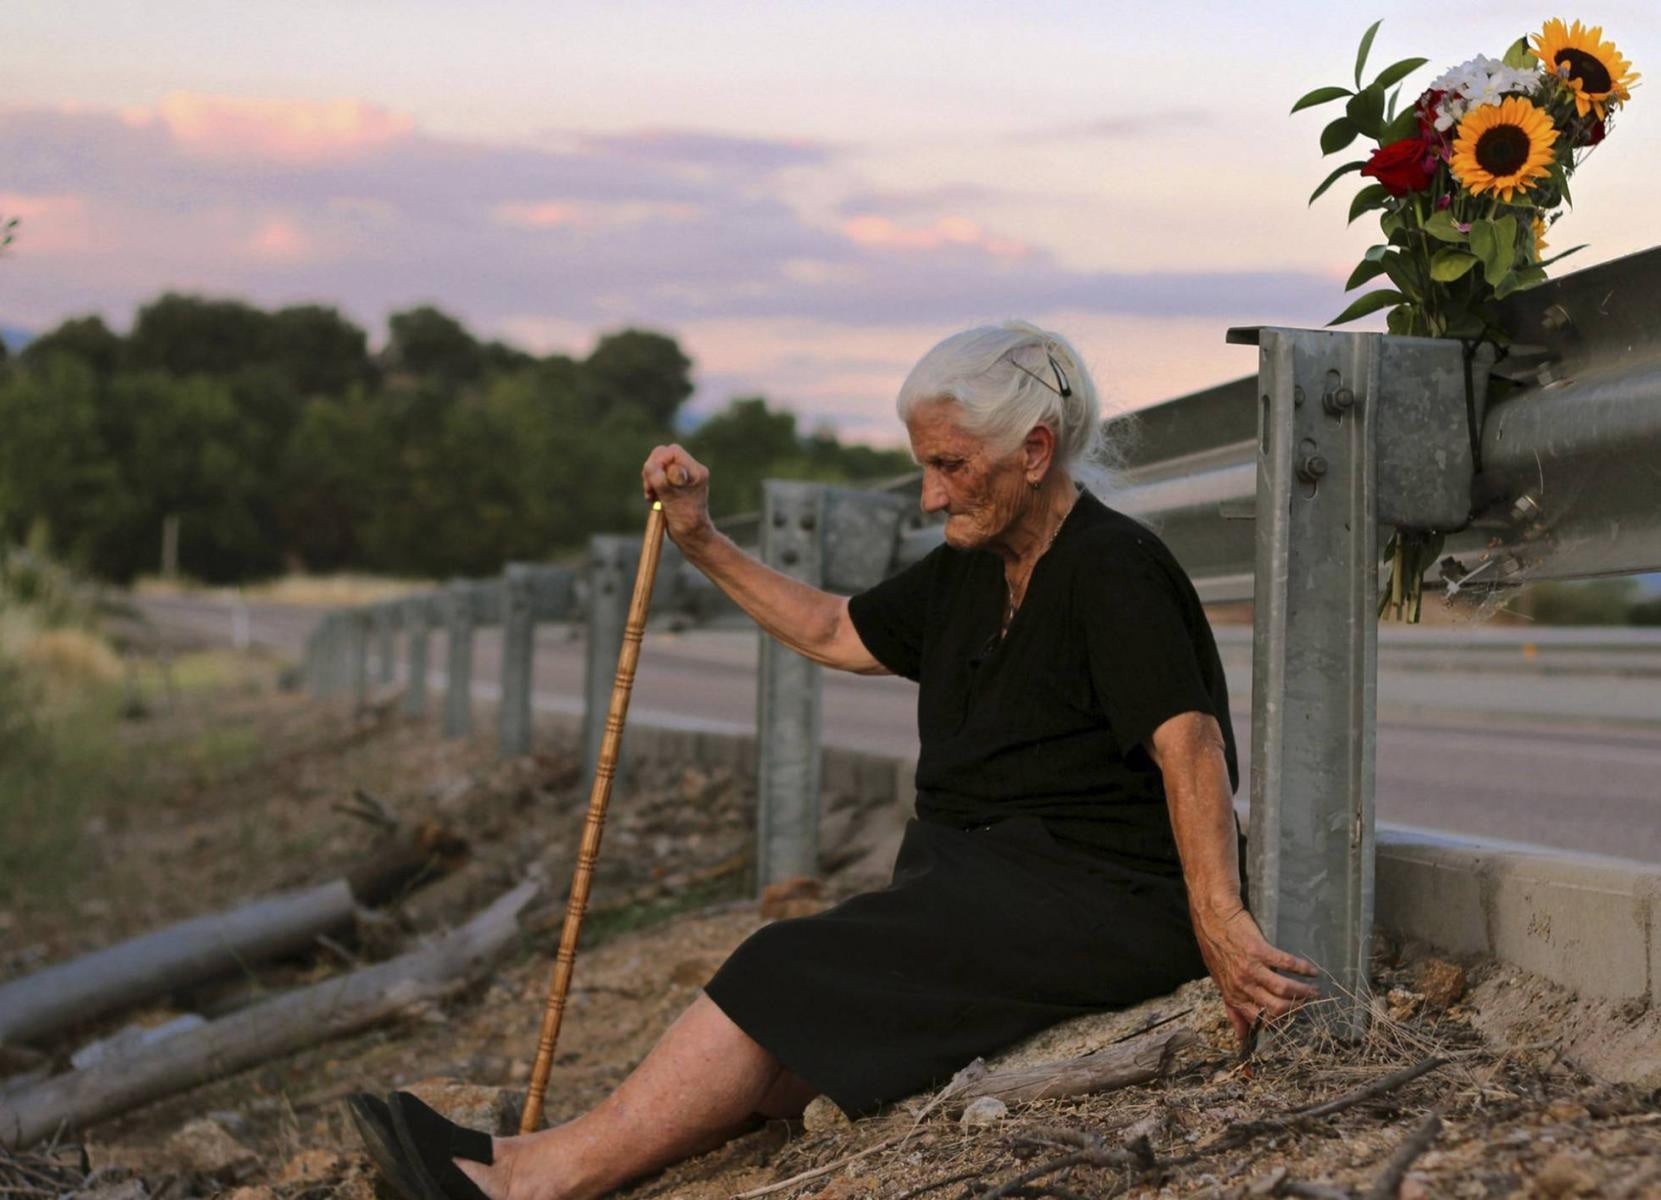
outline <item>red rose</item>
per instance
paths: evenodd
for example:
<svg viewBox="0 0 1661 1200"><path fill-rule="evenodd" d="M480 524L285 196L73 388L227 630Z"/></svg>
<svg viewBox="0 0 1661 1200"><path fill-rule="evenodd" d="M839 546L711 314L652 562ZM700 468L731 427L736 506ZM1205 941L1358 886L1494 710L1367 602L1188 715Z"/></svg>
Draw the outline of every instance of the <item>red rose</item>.
<svg viewBox="0 0 1661 1200"><path fill-rule="evenodd" d="M1374 177L1393 196L1401 196L1428 188L1433 176L1435 151L1424 137L1409 137L1379 148L1361 170L1360 175Z"/></svg>
<svg viewBox="0 0 1661 1200"><path fill-rule="evenodd" d="M1580 144L1586 146L1592 146L1600 143L1606 137L1606 125L1605 120L1600 118L1583 131L1580 138Z"/></svg>
<svg viewBox="0 0 1661 1200"><path fill-rule="evenodd" d="M1423 92L1415 103L1415 107L1421 136L1428 138L1435 132L1436 108L1446 93L1436 88Z"/></svg>

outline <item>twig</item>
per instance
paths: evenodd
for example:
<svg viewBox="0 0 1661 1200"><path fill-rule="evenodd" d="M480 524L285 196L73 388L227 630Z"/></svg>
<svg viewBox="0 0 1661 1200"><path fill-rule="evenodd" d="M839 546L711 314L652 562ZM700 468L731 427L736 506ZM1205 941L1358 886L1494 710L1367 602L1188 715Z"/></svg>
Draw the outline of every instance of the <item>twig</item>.
<svg viewBox="0 0 1661 1200"><path fill-rule="evenodd" d="M1145 1024L1110 1041L1108 1045L1118 1044L1135 1038L1189 1014L1194 1010L1191 1006L1164 1017L1155 1018Z"/></svg>
<svg viewBox="0 0 1661 1200"><path fill-rule="evenodd" d="M1367 1195L1367 1200L1395 1200L1404 1177L1414 1161L1427 1151L1440 1133L1442 1125L1439 1113L1433 1111L1402 1143L1388 1161L1383 1172Z"/></svg>
<svg viewBox="0 0 1661 1200"><path fill-rule="evenodd" d="M347 966L352 969L357 969L363 966L363 960L335 939L326 934L320 933L314 937L317 944L337 957Z"/></svg>
<svg viewBox="0 0 1661 1200"><path fill-rule="evenodd" d="M895 1196L891 1200L909 1200L935 1190L980 1177L984 1174L984 1168L976 1167L956 1174L918 1185Z"/></svg>
<svg viewBox="0 0 1661 1200"><path fill-rule="evenodd" d="M1384 1094L1445 1064L1446 1059L1436 1054L1327 1102L1295 1110L1285 1115L1285 1119L1313 1119L1330 1115Z"/></svg>
<svg viewBox="0 0 1661 1200"><path fill-rule="evenodd" d="M899 1136L889 1138L863 1150L825 1165L760 1188L734 1195L730 1200L749 1200L787 1189L799 1183L832 1173L848 1164L867 1157L893 1145L901 1140Z"/></svg>
<svg viewBox="0 0 1661 1200"><path fill-rule="evenodd" d="M1440 1056L1431 1056L1329 1101L1256 1120L1239 1122L1231 1126L1210 1143L1189 1154L1166 1162L1167 1167L1186 1165L1218 1152L1236 1148L1263 1134L1285 1132L1319 1118L1332 1115L1384 1094L1445 1064L1446 1060Z"/></svg>
<svg viewBox="0 0 1661 1200"><path fill-rule="evenodd" d="M902 1145L914 1135L924 1120L944 1103L987 1074L988 1069L983 1058L977 1057L954 1074L951 1080L918 1110L910 1127L900 1140Z"/></svg>
<svg viewBox="0 0 1661 1200"><path fill-rule="evenodd" d="M1296 1181L1288 1181L1280 1185L1279 1194L1287 1196L1304 1198L1304 1200L1355 1200L1348 1190L1336 1186Z"/></svg>
<svg viewBox="0 0 1661 1200"><path fill-rule="evenodd" d="M1120 1169L1143 1167L1149 1165L1144 1159L1128 1150L1106 1147L1080 1151L1054 1159L1029 1169L1000 1185L978 1194L977 1200L998 1200L1015 1194L1043 1177L1074 1166L1089 1166Z"/></svg>

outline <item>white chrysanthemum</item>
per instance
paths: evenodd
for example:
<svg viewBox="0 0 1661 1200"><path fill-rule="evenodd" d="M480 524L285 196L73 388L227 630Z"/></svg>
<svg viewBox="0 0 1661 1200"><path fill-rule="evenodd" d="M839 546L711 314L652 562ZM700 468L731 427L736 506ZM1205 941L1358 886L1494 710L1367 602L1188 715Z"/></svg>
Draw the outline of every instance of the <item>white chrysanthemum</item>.
<svg viewBox="0 0 1661 1200"><path fill-rule="evenodd" d="M1480 55L1449 69L1431 83L1430 88L1445 93L1436 108L1435 127L1444 132L1459 122L1471 108L1498 103L1507 95L1529 95L1538 87L1541 77L1538 69L1523 69L1508 67L1500 60Z"/></svg>

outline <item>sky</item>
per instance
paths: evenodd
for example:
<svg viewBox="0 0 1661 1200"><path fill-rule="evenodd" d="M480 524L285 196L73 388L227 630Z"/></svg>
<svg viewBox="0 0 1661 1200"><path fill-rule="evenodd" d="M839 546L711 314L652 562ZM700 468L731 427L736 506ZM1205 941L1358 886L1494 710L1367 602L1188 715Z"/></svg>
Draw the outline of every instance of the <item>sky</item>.
<svg viewBox="0 0 1661 1200"><path fill-rule="evenodd" d="M910 365L939 338L969 325L1018 315L1069 336L1091 367L1108 412L1135 408L1253 371L1252 351L1223 343L1230 324L1321 325L1345 304L1341 283L1376 233L1366 217L1347 229L1348 179L1310 208L1307 194L1342 157L1322 160L1316 138L1333 109L1287 115L1293 99L1318 84L1348 83L1361 30L1383 16L1370 66L1428 56L1407 91L1478 52L1493 55L1552 15L1599 22L1639 72L1661 71L1661 21L1651 3L1611 0L1581 12L1495 3L1059 3L785 3L484 0L468 7L422 0L149 1L13 0L0 41L0 215L21 218L17 239L0 270L0 324L39 332L88 311L125 330L136 306L168 289L278 303L334 303L380 338L390 311L435 302L476 330L542 352L585 354L599 334L633 324L673 333L696 362L695 413L757 392L847 436L898 443L892 398ZM1553 232L1553 246L1590 242L1572 265L1593 265L1661 242L1648 200L1661 176L1661 126L1647 81L1574 181L1578 205Z"/></svg>

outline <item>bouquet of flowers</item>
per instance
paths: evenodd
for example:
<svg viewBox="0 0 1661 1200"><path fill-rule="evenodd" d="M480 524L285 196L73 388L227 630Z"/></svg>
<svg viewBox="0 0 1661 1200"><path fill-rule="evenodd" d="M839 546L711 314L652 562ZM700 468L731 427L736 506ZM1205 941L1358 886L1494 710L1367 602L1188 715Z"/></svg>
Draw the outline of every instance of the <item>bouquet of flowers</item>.
<svg viewBox="0 0 1661 1200"><path fill-rule="evenodd" d="M1310 197L1311 204L1350 171L1376 180L1355 194L1349 220L1377 210L1384 241L1369 248L1347 282L1346 291L1385 275L1393 286L1364 293L1330 323L1343 323L1386 308L1391 333L1508 341L1495 320L1492 302L1545 281L1544 267L1582 247L1543 257L1548 229L1570 202L1569 179L1586 154L1604 140L1638 76L1599 28L1552 19L1534 36L1520 38L1497 60L1480 55L1443 73L1407 107L1399 110L1400 81L1429 60L1409 57L1386 68L1365 88L1360 83L1379 21L1365 31L1356 60L1355 88L1319 87L1297 100L1293 112L1345 98L1345 113L1322 129L1322 154L1337 154L1361 136L1379 144L1371 156L1345 163L1332 172Z"/></svg>
<svg viewBox="0 0 1661 1200"><path fill-rule="evenodd" d="M1367 29L1359 45L1352 88L1320 87L1299 98L1291 112L1344 99L1345 113L1325 126L1319 139L1324 156L1340 152L1361 136L1377 141L1377 150L1334 169L1309 198L1311 204L1351 171L1375 181L1354 195L1349 221L1376 210L1384 240L1370 247L1345 283L1348 292L1382 276L1393 286L1364 292L1329 324L1341 324L1384 309L1390 333L1465 339L1469 364L1474 341L1489 341L1502 348L1511 341L1498 322L1495 301L1546 281L1545 267L1583 247L1579 245L1545 258L1546 233L1571 201L1569 180L1584 157L1604 140L1638 76L1598 27L1552 18L1533 36L1518 38L1499 60L1480 55L1445 72L1403 109L1399 83L1429 60L1411 57L1388 66L1363 88L1362 77L1379 21ZM1410 622L1419 620L1424 572L1435 562L1444 539L1435 531L1398 529L1390 541L1391 581L1380 601L1380 612Z"/></svg>

